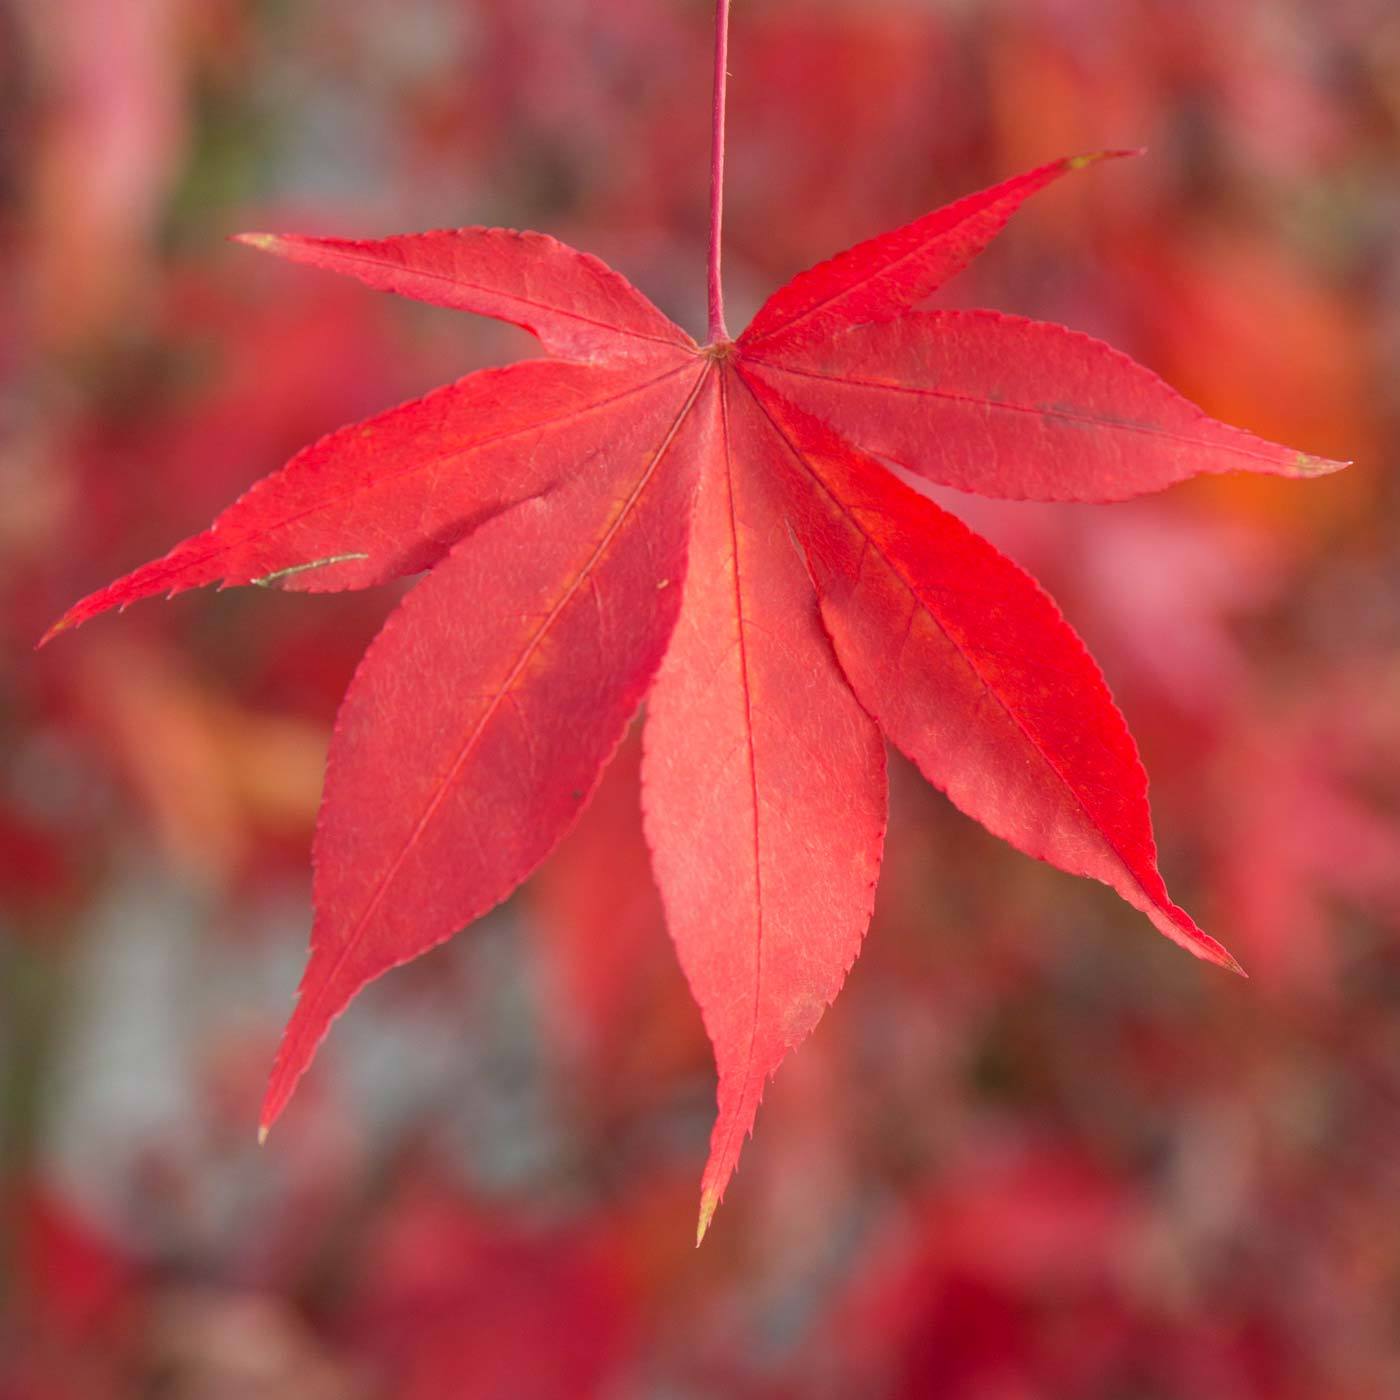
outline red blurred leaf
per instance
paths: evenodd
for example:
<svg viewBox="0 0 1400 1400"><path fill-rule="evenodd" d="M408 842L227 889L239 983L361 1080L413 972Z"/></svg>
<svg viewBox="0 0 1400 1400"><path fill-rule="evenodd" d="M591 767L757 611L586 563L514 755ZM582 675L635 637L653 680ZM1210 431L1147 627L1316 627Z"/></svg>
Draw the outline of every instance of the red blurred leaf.
<svg viewBox="0 0 1400 1400"><path fill-rule="evenodd" d="M184 92L188 59L182 43L181 6L169 0L134 6L92 4L85 0L58 0L15 13L12 41L29 38L35 80L44 86L48 119L24 150L31 166L32 196L29 203L33 265L26 280L33 307L32 332L45 343L69 347L111 330L130 306L148 262L162 203L178 170L187 137Z"/></svg>
<svg viewBox="0 0 1400 1400"><path fill-rule="evenodd" d="M488 1212L431 1183L412 1182L390 1200L370 1238L359 1277L365 1280L349 1309L356 1345L380 1362L395 1400L434 1400L438 1397L589 1396L602 1393L630 1338L631 1300L607 1239L561 1226L547 1231L510 1220L499 1206Z"/></svg>
<svg viewBox="0 0 1400 1400"><path fill-rule="evenodd" d="M21 1238L21 1275L26 1285L26 1303L48 1328L71 1343L114 1323L138 1286L139 1272L135 1261L63 1198L35 1187L25 1194Z"/></svg>

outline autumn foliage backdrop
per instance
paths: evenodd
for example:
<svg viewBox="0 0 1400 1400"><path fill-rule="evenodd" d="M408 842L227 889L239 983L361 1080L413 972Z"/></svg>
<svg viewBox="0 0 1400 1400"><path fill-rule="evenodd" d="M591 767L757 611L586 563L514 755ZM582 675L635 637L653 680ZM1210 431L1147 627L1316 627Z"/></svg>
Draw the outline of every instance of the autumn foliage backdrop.
<svg viewBox="0 0 1400 1400"><path fill-rule="evenodd" d="M703 0L20 0L0 9L0 630L6 650L0 694L0 1170L0 1398L126 1397L892 1396L1370 1400L1400 1386L1400 607L1395 473L1400 447L1400 19L1389 0L737 1L733 39L725 283L736 331L768 290L820 255L1064 151L1145 144L1150 154L1044 193L944 303L1012 308L1112 339L1223 419L1358 467L1307 486L1220 478L1115 508L958 504L968 519L1045 580L1098 655L1143 747L1172 891L1250 967L1247 984L1186 959L1113 898L1001 848L895 763L889 845L874 926L842 999L780 1077L705 1250L689 1245L714 1091L707 1045L662 928L637 821L635 743L625 747L582 826L518 897L466 937L379 984L348 1014L264 1153L250 1130L306 939L306 857L330 715L390 597L223 594L144 605L33 657L32 641L73 598L169 546L310 438L472 368L534 352L525 336L275 265L223 240L249 226L360 234L470 222L542 228L608 259L682 324L703 333L710 5Z"/></svg>

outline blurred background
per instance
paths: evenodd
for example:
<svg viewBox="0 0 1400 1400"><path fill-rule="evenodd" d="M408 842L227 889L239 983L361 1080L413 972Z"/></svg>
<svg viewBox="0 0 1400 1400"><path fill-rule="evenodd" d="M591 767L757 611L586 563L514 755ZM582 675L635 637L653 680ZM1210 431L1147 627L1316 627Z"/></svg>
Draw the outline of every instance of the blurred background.
<svg viewBox="0 0 1400 1400"><path fill-rule="evenodd" d="M714 1087L707 1045L665 936L639 833L635 735L578 830L518 896L467 935L375 985L341 1021L267 1148L254 1147L256 1105L305 952L309 842L330 718L392 595L197 594L100 620L35 657L32 642L71 600L170 546L310 438L481 365L533 353L524 335L273 262L224 240L247 227L371 235L472 222L541 228L610 260L691 331L703 330L711 10L705 0L8 0L0 8L0 1160L0 1396L7 1400L337 1400L942 1397L952 1400L1372 1400L1400 1389L1400 398L1400 8L1378 0L735 0L725 274L733 326L796 269L951 198L1062 153L1145 144L1149 156L1076 177L1037 199L947 298L1064 321L1131 351L1219 417L1357 467L1316 483L1220 478L1116 508L957 506L1047 584L1097 653L1143 747L1172 892L1251 969L1245 983L1186 958L1110 894L1003 848L899 766L876 921L843 997L779 1077L705 1248L691 1246Z"/></svg>

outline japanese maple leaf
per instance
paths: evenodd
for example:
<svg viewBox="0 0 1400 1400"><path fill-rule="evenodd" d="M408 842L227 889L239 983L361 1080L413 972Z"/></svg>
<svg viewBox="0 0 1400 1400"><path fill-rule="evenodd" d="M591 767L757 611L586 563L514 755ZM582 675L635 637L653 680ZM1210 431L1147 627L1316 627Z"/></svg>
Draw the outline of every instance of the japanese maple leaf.
<svg viewBox="0 0 1400 1400"><path fill-rule="evenodd" d="M702 347L601 261L535 233L469 228L368 241L250 233L251 246L426 302L507 320L535 334L551 358L483 371L316 442L254 487L202 533L73 607L54 631L147 596L218 582L317 591L359 588L427 570L369 647L338 714L314 850L316 911L309 962L272 1076L262 1127L280 1115L331 1021L369 980L436 945L507 897L573 825L640 703L647 698L643 791L647 835L670 929L716 1052L719 1112L702 1186L702 1234L734 1169L767 1080L837 994L870 919L886 819L886 737L963 811L1027 854L1107 884L1190 953L1233 968L1233 958L1170 899L1157 866L1143 770L1126 725L1086 649L1033 579L886 465L965 492L1056 501L1118 501L1207 471L1312 476L1339 466L1215 422L1128 358L1074 330L990 312L915 309L989 243L1026 198L1097 155L1045 164L814 266L772 295L737 341L719 331Z"/></svg>

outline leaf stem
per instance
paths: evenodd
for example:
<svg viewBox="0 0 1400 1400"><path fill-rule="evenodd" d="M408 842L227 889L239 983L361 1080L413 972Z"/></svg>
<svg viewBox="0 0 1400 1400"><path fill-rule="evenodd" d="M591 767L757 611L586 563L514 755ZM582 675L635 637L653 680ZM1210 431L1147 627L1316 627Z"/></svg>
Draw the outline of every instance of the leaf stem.
<svg viewBox="0 0 1400 1400"><path fill-rule="evenodd" d="M709 260L708 277L709 339L711 343L729 340L729 335L725 324L721 276L721 245L727 68L729 0L716 0L715 52L713 105Z"/></svg>

